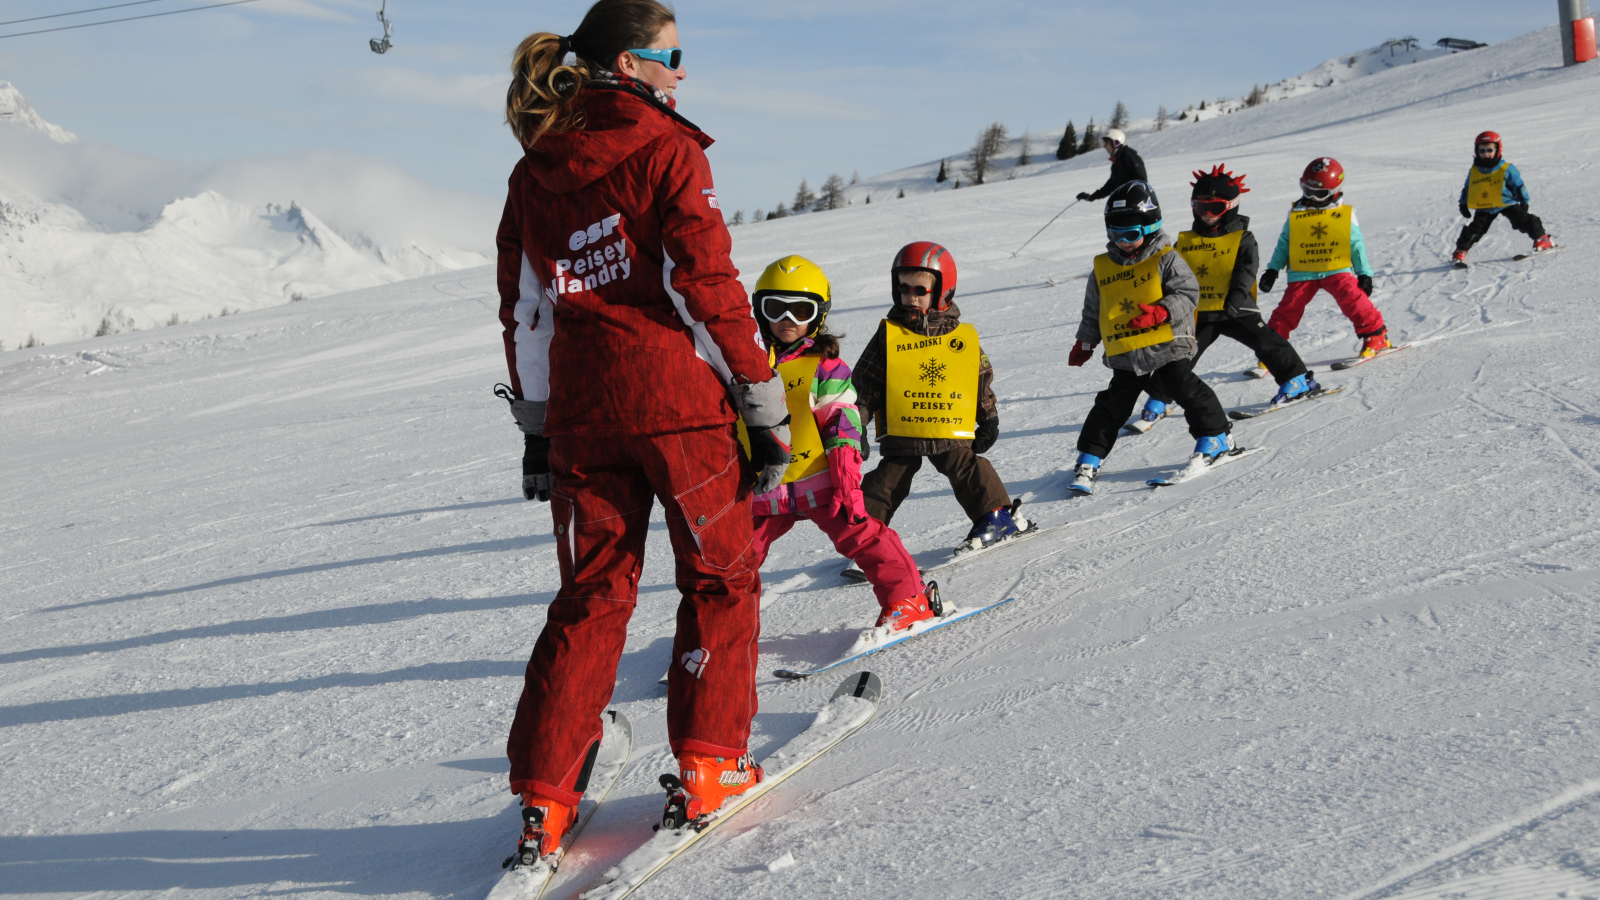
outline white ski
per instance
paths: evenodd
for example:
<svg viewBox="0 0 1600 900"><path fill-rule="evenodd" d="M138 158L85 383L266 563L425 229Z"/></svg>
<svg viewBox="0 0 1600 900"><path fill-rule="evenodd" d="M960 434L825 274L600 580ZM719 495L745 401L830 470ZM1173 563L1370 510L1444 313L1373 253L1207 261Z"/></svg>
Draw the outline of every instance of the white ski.
<svg viewBox="0 0 1600 900"><path fill-rule="evenodd" d="M488 895L488 900L539 900L559 865L626 767L632 751L632 730L630 721L619 710L609 710L602 715L603 736L574 824L565 837L561 848L547 857L533 859L525 863L514 855L506 861L505 866L517 865L500 878Z"/></svg>
<svg viewBox="0 0 1600 900"><path fill-rule="evenodd" d="M866 630L839 660L812 670L775 670L774 676L788 680L803 679L830 671L961 620L987 611L1010 602L1016 598L1007 598L990 605L964 610L947 605L942 616L917 622L909 628L899 632L891 632L885 627L876 627Z"/></svg>
<svg viewBox="0 0 1600 900"><path fill-rule="evenodd" d="M1531 258L1555 253L1562 249L1560 246L1553 246L1547 249L1532 251L1528 253L1518 254L1513 256L1513 261L1522 261Z"/></svg>
<svg viewBox="0 0 1600 900"><path fill-rule="evenodd" d="M1258 452L1264 448L1255 447L1251 448L1237 448L1226 452L1212 459L1208 459L1198 454L1194 455L1186 466L1169 478L1150 479L1146 483L1153 488L1158 488L1180 484L1205 474L1212 470Z"/></svg>
<svg viewBox="0 0 1600 900"><path fill-rule="evenodd" d="M1123 428L1124 434L1131 435L1146 434L1162 419L1167 418L1168 412L1164 410L1155 420L1144 420L1141 413L1128 421Z"/></svg>
<svg viewBox="0 0 1600 900"><path fill-rule="evenodd" d="M1335 362L1330 365L1330 369L1340 371L1358 366L1371 361L1411 347L1411 344L1403 344L1379 350L1372 357L1357 357L1352 359Z"/></svg>
<svg viewBox="0 0 1600 900"><path fill-rule="evenodd" d="M876 711L882 692L881 681L869 671L850 676L842 683L806 730L762 761L763 779L758 785L728 801L729 805L680 829L662 829L642 846L630 853L578 895L583 900L621 900L704 837L805 766L822 755L868 723Z"/></svg>
<svg viewBox="0 0 1600 900"><path fill-rule="evenodd" d="M1228 417L1237 420L1243 420L1253 418L1316 399L1341 392L1345 388L1341 386L1329 389L1321 389L1307 393L1293 399L1285 401L1276 405L1266 404L1251 408L1244 408L1228 411Z"/></svg>

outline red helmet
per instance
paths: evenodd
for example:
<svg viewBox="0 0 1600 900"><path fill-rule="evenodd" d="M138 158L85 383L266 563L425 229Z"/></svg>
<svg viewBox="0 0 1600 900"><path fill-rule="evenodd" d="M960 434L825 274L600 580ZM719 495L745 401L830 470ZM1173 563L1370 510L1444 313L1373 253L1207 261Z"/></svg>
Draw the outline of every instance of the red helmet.
<svg viewBox="0 0 1600 900"><path fill-rule="evenodd" d="M1304 196L1312 200L1323 201L1334 199L1342 194L1342 187L1345 177L1343 167L1332 157L1323 157L1312 161L1303 172L1300 184Z"/></svg>
<svg viewBox="0 0 1600 900"><path fill-rule="evenodd" d="M1495 150L1493 158L1498 159L1503 155L1503 142L1501 136L1497 133L1493 131L1484 131L1477 136L1474 141L1475 149L1475 157L1480 155L1477 151L1478 146L1486 144L1492 144Z"/></svg>
<svg viewBox="0 0 1600 900"><path fill-rule="evenodd" d="M925 241L918 241L905 246L898 251L891 266L891 291L893 303L899 304L897 273L904 269L928 271L934 275L937 302L931 307L938 310L947 310L955 294L957 281L957 269L952 255L941 244Z"/></svg>

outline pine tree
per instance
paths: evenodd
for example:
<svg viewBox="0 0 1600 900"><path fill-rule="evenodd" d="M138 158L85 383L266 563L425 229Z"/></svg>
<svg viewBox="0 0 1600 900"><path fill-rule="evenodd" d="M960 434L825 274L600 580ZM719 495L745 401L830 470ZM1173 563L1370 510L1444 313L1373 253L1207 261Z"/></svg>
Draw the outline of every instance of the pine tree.
<svg viewBox="0 0 1600 900"><path fill-rule="evenodd" d="M903 187L898 190L897 199L902 199L905 197L905 193Z"/></svg>
<svg viewBox="0 0 1600 900"><path fill-rule="evenodd" d="M1074 157L1078 153L1076 132L1073 123L1069 120L1055 154L1058 160L1065 160Z"/></svg>
<svg viewBox="0 0 1600 900"><path fill-rule="evenodd" d="M1169 120L1169 115L1165 105L1159 106L1156 121L1156 131L1164 131L1168 124Z"/></svg>
<svg viewBox="0 0 1600 900"><path fill-rule="evenodd" d="M986 174L1008 142L1007 130L1003 124L995 122L980 132L970 153L970 161L965 172L972 177L974 184L984 184Z"/></svg>
<svg viewBox="0 0 1600 900"><path fill-rule="evenodd" d="M871 201L871 196L869 192L865 198L864 205L870 205Z"/></svg>
<svg viewBox="0 0 1600 900"><path fill-rule="evenodd" d="M114 328L108 316L102 318L102 320L93 336L98 337L108 336L115 333Z"/></svg>
<svg viewBox="0 0 1600 900"><path fill-rule="evenodd" d="M849 183L851 186L859 182L859 170L853 170Z"/></svg>
<svg viewBox="0 0 1600 900"><path fill-rule="evenodd" d="M1118 100L1110 122L1110 128L1121 130L1126 128L1128 123L1128 112L1123 102Z"/></svg>
<svg viewBox="0 0 1600 900"><path fill-rule="evenodd" d="M1031 140L1027 131L1025 130L1020 142L1018 159L1016 165L1019 167L1029 165L1031 157Z"/></svg>
<svg viewBox="0 0 1600 900"><path fill-rule="evenodd" d="M25 349L34 348L43 346L42 342L37 338L35 334L30 332L26 343L21 346Z"/></svg>
<svg viewBox="0 0 1600 900"><path fill-rule="evenodd" d="M1246 107L1254 107L1265 103L1267 98L1265 87L1260 85L1255 85L1246 99L1245 104Z"/></svg>
<svg viewBox="0 0 1600 900"><path fill-rule="evenodd" d="M835 210L845 207L846 203L844 192L846 185L842 177L835 173L829 176L822 187L820 197L816 203L816 210L821 211Z"/></svg>
<svg viewBox="0 0 1600 900"><path fill-rule="evenodd" d="M731 226L736 226L744 224L743 211L738 209L728 224Z"/></svg>
<svg viewBox="0 0 1600 900"><path fill-rule="evenodd" d="M791 207L796 214L803 212L816 201L816 196L810 189L806 179L801 180Z"/></svg>
<svg viewBox="0 0 1600 900"><path fill-rule="evenodd" d="M752 222L760 222L766 220L768 217L761 208L756 208L751 219Z"/></svg>
<svg viewBox="0 0 1600 900"><path fill-rule="evenodd" d="M936 183L944 183L948 178L946 164L946 160L942 159L941 160L940 168L936 178Z"/></svg>
<svg viewBox="0 0 1600 900"><path fill-rule="evenodd" d="M1098 142L1098 136L1096 135L1094 121L1092 116L1084 131L1082 139L1077 150L1078 154L1085 154L1091 152L1096 146Z"/></svg>
<svg viewBox="0 0 1600 900"><path fill-rule="evenodd" d="M789 216L789 212L784 203L780 202L774 210L766 216L768 220L785 218Z"/></svg>

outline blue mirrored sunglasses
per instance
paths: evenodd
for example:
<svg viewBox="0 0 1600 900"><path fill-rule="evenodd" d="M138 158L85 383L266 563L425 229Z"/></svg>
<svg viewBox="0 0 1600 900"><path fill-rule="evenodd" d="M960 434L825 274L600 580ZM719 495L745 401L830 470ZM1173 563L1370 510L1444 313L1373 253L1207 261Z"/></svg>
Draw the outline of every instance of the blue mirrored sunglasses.
<svg viewBox="0 0 1600 900"><path fill-rule="evenodd" d="M683 52L680 48L655 48L632 49L627 51L640 57L657 62L675 71L681 68Z"/></svg>

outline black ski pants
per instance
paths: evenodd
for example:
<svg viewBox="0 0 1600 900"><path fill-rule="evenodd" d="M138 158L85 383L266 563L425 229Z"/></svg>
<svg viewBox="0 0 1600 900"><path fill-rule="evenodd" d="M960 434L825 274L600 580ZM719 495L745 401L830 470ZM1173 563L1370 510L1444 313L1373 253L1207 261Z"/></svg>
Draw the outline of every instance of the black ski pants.
<svg viewBox="0 0 1600 900"><path fill-rule="evenodd" d="M1456 250L1464 252L1470 249L1486 234L1497 217L1503 215L1515 229L1536 240L1546 234L1540 218L1528 212L1525 204L1494 210L1480 209L1475 211L1474 217L1463 228L1456 245Z"/></svg>
<svg viewBox="0 0 1600 900"><path fill-rule="evenodd" d="M1196 333L1197 351L1193 363L1198 363L1199 359L1220 335L1229 337L1244 345L1256 355L1257 359L1266 364L1277 384L1281 385L1308 371L1301 358L1288 340L1269 327L1258 313L1249 313L1237 317L1199 322ZM1161 394L1158 389L1148 391L1151 397L1169 405L1174 402L1172 398Z"/></svg>
<svg viewBox="0 0 1600 900"><path fill-rule="evenodd" d="M1104 459L1108 457L1116 441L1118 433L1130 416L1141 393L1148 392L1154 396L1159 392L1183 408L1190 434L1197 439L1231 431L1231 424L1214 392L1194 373L1192 360L1177 360L1141 377L1128 370L1114 369L1110 385L1099 393L1079 435L1077 446L1078 450Z"/></svg>
<svg viewBox="0 0 1600 900"><path fill-rule="evenodd" d="M952 450L926 456L937 471L948 479L957 500L970 520L976 522L991 511L1010 505L1011 500L1004 483L988 460L973 451L969 442L963 442ZM867 514L886 525L909 494L914 477L923 464L924 456L883 456L876 468L863 477L861 487Z"/></svg>

